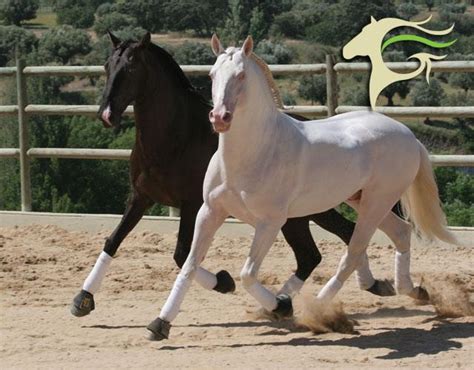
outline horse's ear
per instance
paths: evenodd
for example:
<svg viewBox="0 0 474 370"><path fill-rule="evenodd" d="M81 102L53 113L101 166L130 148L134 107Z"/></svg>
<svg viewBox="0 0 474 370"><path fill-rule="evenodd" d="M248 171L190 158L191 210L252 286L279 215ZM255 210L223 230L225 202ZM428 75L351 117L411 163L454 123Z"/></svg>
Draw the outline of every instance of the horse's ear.
<svg viewBox="0 0 474 370"><path fill-rule="evenodd" d="M244 42L242 48L243 53L248 57L252 53L254 44L252 36L249 35Z"/></svg>
<svg viewBox="0 0 474 370"><path fill-rule="evenodd" d="M119 45L120 45L122 41L117 37L109 30L107 30L107 32L112 43L114 48L115 48Z"/></svg>
<svg viewBox="0 0 474 370"><path fill-rule="evenodd" d="M217 56L221 55L220 54L224 53L224 49L219 39L215 33L214 33L211 39L211 46L213 53Z"/></svg>
<svg viewBox="0 0 474 370"><path fill-rule="evenodd" d="M376 23L377 21L372 15L371 18L371 23Z"/></svg>
<svg viewBox="0 0 474 370"><path fill-rule="evenodd" d="M150 32L147 32L142 38L138 45L138 47L147 47L151 42L151 36Z"/></svg>

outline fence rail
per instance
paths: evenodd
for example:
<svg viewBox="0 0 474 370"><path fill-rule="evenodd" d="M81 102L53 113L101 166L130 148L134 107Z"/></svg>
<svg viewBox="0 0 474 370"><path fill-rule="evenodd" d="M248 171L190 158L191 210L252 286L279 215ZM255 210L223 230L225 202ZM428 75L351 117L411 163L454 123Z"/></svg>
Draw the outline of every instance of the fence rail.
<svg viewBox="0 0 474 370"><path fill-rule="evenodd" d="M95 105L48 105L28 104L26 85L26 77L59 76L76 76L81 77L102 76L106 74L103 66L24 66L22 61L18 58L16 67L8 67L0 68L0 77L16 77L17 85L17 105L0 105L0 116L18 116L19 126L19 148L0 148L0 158L14 158L20 160L22 211L31 211L31 186L29 164L32 158L52 158L128 160L131 150L119 149L59 148L29 148L28 127L28 117L32 115L75 115L96 116L99 107ZM285 76L289 75L326 74L327 106L285 106L283 112L299 114L312 117L324 117L346 112L368 110L366 106L338 106L338 87L337 76L342 73L367 72L371 68L369 63L335 63L334 57L327 55L326 63L311 64L269 65L270 69L274 75ZM397 118L414 118L435 117L439 118L462 117L474 117L474 107L466 107L377 107L376 111ZM474 155L430 155L432 163L437 166L451 166L474 167ZM432 63L432 72L474 72L474 61L443 61ZM185 65L181 68L188 76L204 75L209 73L211 65ZM419 67L416 62L386 63L390 69L399 72L409 72ZM129 116L133 115L133 107L129 106L124 113Z"/></svg>

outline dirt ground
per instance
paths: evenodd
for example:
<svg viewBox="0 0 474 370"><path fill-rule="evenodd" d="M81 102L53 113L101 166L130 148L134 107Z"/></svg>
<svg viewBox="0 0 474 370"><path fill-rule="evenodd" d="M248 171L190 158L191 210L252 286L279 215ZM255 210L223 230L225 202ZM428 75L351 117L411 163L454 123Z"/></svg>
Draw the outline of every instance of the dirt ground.
<svg viewBox="0 0 474 370"><path fill-rule="evenodd" d="M37 226L0 228L0 355L2 369L59 368L266 368L418 368L473 368L474 360L474 247L418 246L412 253L412 271L417 282L423 281L437 305L417 305L411 298L401 296L381 298L359 290L352 276L337 296L349 319L356 321L355 332L350 334L331 332L316 334L296 325L294 321L274 322L255 319L256 304L238 282L235 294L223 295L193 285L172 328L170 339L163 342L150 342L145 339L145 326L156 317L168 294L177 272L172 257L176 235L147 232L132 233L125 241L113 263L100 292L95 295L96 309L88 317L76 318L69 313L69 305L93 265L108 232L92 233L67 231L57 226ZM227 269L237 280L249 247L249 238L230 238L217 237L204 265L212 271ZM316 293L333 273L345 248L343 244L319 240L323 261L309 279L302 294L295 299L295 317L301 317L302 309L312 302L307 296ZM284 241L278 239L263 265L260 277L265 284L275 290L281 286L295 267L294 258ZM388 245L370 245L369 252L371 267L378 278L392 278L394 249Z"/></svg>

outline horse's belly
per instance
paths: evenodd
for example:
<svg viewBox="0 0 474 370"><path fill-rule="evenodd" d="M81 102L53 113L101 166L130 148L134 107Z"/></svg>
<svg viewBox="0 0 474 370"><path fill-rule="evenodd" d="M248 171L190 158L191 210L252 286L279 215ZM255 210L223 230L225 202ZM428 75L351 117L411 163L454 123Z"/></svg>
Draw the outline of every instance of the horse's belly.
<svg viewBox="0 0 474 370"><path fill-rule="evenodd" d="M301 186L296 196L289 206L289 217L297 217L315 213L323 212L336 206L342 203L351 197L364 187L370 175L370 151L365 151L361 153L354 153L352 150L340 151L338 156L329 156L324 158L320 157L307 163L308 170L302 176Z"/></svg>

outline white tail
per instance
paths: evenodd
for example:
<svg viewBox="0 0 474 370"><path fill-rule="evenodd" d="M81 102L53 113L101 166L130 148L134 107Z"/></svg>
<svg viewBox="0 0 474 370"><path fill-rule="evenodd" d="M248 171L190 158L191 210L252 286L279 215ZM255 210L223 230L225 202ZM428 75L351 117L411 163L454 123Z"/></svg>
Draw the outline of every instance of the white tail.
<svg viewBox="0 0 474 370"><path fill-rule="evenodd" d="M434 178L433 172L428 153L425 147L420 142L420 152L421 158L419 170L415 179L408 189L402 196L401 203L406 216L412 221L416 229L421 235L431 241L436 238L451 244L460 244L454 234L447 229L447 224L445 215L442 209L441 209L437 185Z"/></svg>

